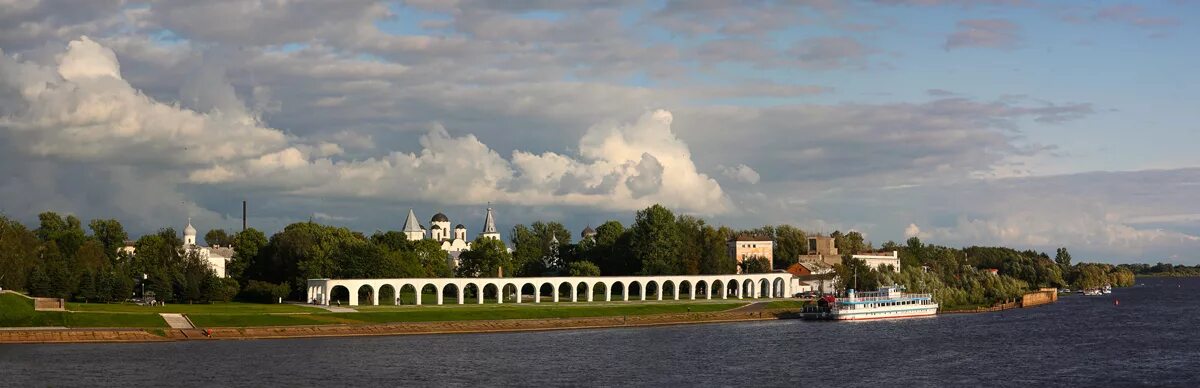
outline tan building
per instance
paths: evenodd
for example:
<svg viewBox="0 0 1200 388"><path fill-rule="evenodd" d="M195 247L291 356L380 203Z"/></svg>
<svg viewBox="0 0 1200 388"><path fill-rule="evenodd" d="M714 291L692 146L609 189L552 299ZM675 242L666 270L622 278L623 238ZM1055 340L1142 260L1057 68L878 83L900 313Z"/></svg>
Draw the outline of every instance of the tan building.
<svg viewBox="0 0 1200 388"><path fill-rule="evenodd" d="M808 241L807 254L801 255L798 259L799 262L809 262L822 263L828 265L841 264L841 258L835 244L835 240L831 237L823 236L809 236Z"/></svg>
<svg viewBox="0 0 1200 388"><path fill-rule="evenodd" d="M735 259L738 265L737 272L742 274L743 260L753 257L761 257L767 259L769 269L773 268L773 241L768 238L761 236L743 234L736 237L728 242L728 249L729 255Z"/></svg>

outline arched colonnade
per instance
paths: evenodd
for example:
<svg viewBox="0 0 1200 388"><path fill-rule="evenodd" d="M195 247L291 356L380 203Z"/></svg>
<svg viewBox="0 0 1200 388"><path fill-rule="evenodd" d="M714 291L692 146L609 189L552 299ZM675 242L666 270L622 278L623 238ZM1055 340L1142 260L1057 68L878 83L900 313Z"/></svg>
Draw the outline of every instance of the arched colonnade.
<svg viewBox="0 0 1200 388"><path fill-rule="evenodd" d="M560 277L492 278L410 278L388 279L308 279L306 301L328 306L335 288L344 288L348 304L354 306L367 303L379 306L381 290L388 288L396 295L411 290L415 296L413 304L448 304L485 303L485 293L496 303L539 303L546 301L592 302L597 301L729 299L764 298L781 298L791 296L791 273L767 273L762 274L720 275ZM432 300L423 300L423 290L433 290ZM360 300L360 292L371 300Z"/></svg>

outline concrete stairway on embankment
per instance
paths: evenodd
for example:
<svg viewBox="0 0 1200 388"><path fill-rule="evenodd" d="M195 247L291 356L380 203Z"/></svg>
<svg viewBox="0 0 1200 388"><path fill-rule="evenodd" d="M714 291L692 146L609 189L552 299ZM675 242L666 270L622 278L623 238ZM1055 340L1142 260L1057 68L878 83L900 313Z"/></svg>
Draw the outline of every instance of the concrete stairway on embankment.
<svg viewBox="0 0 1200 388"><path fill-rule="evenodd" d="M193 329L194 326L191 321L182 314L174 313L160 313L160 315L169 326L173 329Z"/></svg>

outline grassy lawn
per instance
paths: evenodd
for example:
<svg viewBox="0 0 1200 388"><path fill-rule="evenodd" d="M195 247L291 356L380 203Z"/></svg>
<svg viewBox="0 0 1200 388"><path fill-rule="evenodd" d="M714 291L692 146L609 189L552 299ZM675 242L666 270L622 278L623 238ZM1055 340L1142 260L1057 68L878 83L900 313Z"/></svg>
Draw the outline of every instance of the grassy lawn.
<svg viewBox="0 0 1200 388"><path fill-rule="evenodd" d="M157 313L124 313L86 312L34 311L32 300L17 295L7 294L0 294L0 327L33 327L54 326L77 327L103 327L107 328L128 327L150 328L161 327L166 327L166 324Z"/></svg>
<svg viewBox="0 0 1200 388"><path fill-rule="evenodd" d="M239 327L379 323L506 319L560 318L657 314L666 313L722 311L746 305L745 303L648 303L644 304L624 304L514 305L454 305L411 307L369 306L359 308L360 312L354 313L274 314L189 314L189 318L199 327Z"/></svg>
<svg viewBox="0 0 1200 388"><path fill-rule="evenodd" d="M64 319L61 312L38 312L33 310L33 301L29 299L16 295L8 293L4 293L0 295L0 327L28 327L51 326L66 326Z"/></svg>
<svg viewBox="0 0 1200 388"><path fill-rule="evenodd" d="M487 304L403 306L357 306L358 313L333 313L307 306L240 303L224 303L205 305L170 305L163 307L140 306L129 304L92 304L68 303L68 312L41 312L33 310L31 300L12 294L1 294L0 299L0 326L15 327L48 326L87 327L125 327L156 328L167 327L157 313L164 312L184 313L199 327L240 327L415 322L471 320L560 318L658 314L669 313L722 311L742 306L748 302L722 301L668 302L621 302L517 304L510 302L500 305L489 299Z"/></svg>
<svg viewBox="0 0 1200 388"><path fill-rule="evenodd" d="M322 311L316 308L301 305L285 304L266 304L231 302L226 302L207 304L168 304L164 306L141 306L129 303L77 303L67 302L67 310L71 311L94 312L137 313L173 313L196 314L239 314L262 313L304 313Z"/></svg>
<svg viewBox="0 0 1200 388"><path fill-rule="evenodd" d="M124 328L128 327L145 328L150 328L167 327L165 321L156 313L145 314L125 313L60 312L65 318L68 327L83 327Z"/></svg>
<svg viewBox="0 0 1200 388"><path fill-rule="evenodd" d="M331 323L314 318L314 315L304 314L289 314L283 315L261 314L188 314L189 319L199 327L237 327L270 326L318 325Z"/></svg>
<svg viewBox="0 0 1200 388"><path fill-rule="evenodd" d="M347 313L339 313L323 314L336 317L374 323L440 321L503 319L557 318L638 315L688 312L706 312L727 310L745 305L745 303L658 303L654 304L610 305L590 305L586 304L543 306L488 305L468 307L443 307L417 308L395 311Z"/></svg>

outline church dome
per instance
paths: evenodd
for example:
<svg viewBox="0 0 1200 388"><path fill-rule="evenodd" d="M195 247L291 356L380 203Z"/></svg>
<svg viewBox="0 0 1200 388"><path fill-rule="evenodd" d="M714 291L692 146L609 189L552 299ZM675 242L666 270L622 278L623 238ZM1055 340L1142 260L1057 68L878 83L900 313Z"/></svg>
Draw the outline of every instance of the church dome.
<svg viewBox="0 0 1200 388"><path fill-rule="evenodd" d="M197 234L197 230L191 225L189 220L189 224L185 227L184 232L185 235L193 235L193 236Z"/></svg>
<svg viewBox="0 0 1200 388"><path fill-rule="evenodd" d="M466 229L466 228L463 224L459 224L454 228L457 229Z"/></svg>
<svg viewBox="0 0 1200 388"><path fill-rule="evenodd" d="M588 237L596 234L596 232L592 227L588 226L581 232L581 237L586 238Z"/></svg>
<svg viewBox="0 0 1200 388"><path fill-rule="evenodd" d="M439 212L433 216L431 222L449 222L449 220L447 216L442 213Z"/></svg>

